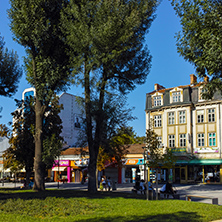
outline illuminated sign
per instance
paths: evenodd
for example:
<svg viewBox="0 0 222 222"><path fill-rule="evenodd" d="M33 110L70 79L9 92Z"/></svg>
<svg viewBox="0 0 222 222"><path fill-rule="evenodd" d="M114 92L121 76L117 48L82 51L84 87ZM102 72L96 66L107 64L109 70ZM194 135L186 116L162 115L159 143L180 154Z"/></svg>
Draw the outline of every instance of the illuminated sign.
<svg viewBox="0 0 222 222"><path fill-rule="evenodd" d="M219 151L219 147L205 147L201 148L194 148L194 153L218 153Z"/></svg>
<svg viewBox="0 0 222 222"><path fill-rule="evenodd" d="M138 159L128 159L126 163L126 165L136 165L138 163Z"/></svg>
<svg viewBox="0 0 222 222"><path fill-rule="evenodd" d="M70 160L59 160L59 166L70 166ZM58 164L58 160L55 160L55 162L54 166L57 166Z"/></svg>

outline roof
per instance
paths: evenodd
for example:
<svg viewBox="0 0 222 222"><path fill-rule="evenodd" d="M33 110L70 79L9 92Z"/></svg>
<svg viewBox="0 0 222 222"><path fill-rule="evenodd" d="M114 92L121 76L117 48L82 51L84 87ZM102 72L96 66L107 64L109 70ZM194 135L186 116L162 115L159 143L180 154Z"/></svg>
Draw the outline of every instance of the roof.
<svg viewBox="0 0 222 222"><path fill-rule="evenodd" d="M132 144L127 146L130 146L127 148L128 152L128 154L143 154L144 152L143 146L144 147L147 145L143 144Z"/></svg>
<svg viewBox="0 0 222 222"><path fill-rule="evenodd" d="M79 148L72 147L74 148L69 148L61 152L61 155L73 155L88 154L89 152L88 147L82 147L84 148L78 147Z"/></svg>
<svg viewBox="0 0 222 222"><path fill-rule="evenodd" d="M205 84L203 82L199 82L199 83L188 85L175 86L175 87L166 88L158 90L155 90L151 92L148 93L146 93L151 95L157 92L161 93L165 93L163 92L171 90L173 89L177 87L177 88L181 88L194 87L200 87L198 86Z"/></svg>
<svg viewBox="0 0 222 222"><path fill-rule="evenodd" d="M83 147L85 148L77 147L79 148L71 147L73 148L69 148L61 152L61 155L80 155L84 153L85 154L89 154L89 152L88 147ZM132 144L130 145L126 145L126 148L128 152L128 154L143 154L144 152L143 146L144 148L145 146L145 144Z"/></svg>

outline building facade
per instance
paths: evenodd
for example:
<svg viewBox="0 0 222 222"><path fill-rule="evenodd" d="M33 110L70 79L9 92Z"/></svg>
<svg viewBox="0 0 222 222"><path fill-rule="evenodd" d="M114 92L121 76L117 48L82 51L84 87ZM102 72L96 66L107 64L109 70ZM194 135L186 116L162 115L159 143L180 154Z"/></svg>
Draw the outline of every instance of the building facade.
<svg viewBox="0 0 222 222"><path fill-rule="evenodd" d="M63 109L61 111L59 115L62 121L62 131L61 136L63 137L66 147L70 147L75 146L78 140L78 135L80 131L82 128L82 120L83 116L79 103L78 104L79 97L76 96L68 93L62 93L59 97L59 102L60 106L61 104L63 105ZM31 96L35 96L35 88L31 87L24 90L22 94L22 98L24 101L27 97Z"/></svg>
<svg viewBox="0 0 222 222"><path fill-rule="evenodd" d="M207 76L203 82L197 82L196 76L192 74L190 77L190 85L181 86L169 88L165 88L159 84L155 84L154 91L146 94L146 128L148 128L151 119L153 122L153 128L156 133L161 144L160 149L166 150L170 149L177 157L177 163L173 173L174 182L186 183L189 182L201 182L222 183L222 163L221 156L222 149L221 145L222 141L221 123L222 109L222 97L220 93L215 93L211 100L207 100L203 99L202 95L204 83L208 81Z"/></svg>

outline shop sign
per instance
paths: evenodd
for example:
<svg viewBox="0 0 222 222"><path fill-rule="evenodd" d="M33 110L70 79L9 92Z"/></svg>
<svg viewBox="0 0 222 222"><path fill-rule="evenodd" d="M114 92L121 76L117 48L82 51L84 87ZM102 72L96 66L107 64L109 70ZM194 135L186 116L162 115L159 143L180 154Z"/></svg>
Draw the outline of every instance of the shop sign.
<svg viewBox="0 0 222 222"><path fill-rule="evenodd" d="M138 163L138 159L128 159L126 163L126 165L136 165Z"/></svg>
<svg viewBox="0 0 222 222"><path fill-rule="evenodd" d="M70 161L68 160L59 160L59 166L70 166ZM54 166L57 166L58 164L58 160L55 160L55 162Z"/></svg>
<svg viewBox="0 0 222 222"><path fill-rule="evenodd" d="M218 153L219 151L219 147L205 147L207 148L203 147L205 148L194 148L194 153Z"/></svg>
<svg viewBox="0 0 222 222"><path fill-rule="evenodd" d="M186 153L186 148L169 148L169 150L173 153Z"/></svg>

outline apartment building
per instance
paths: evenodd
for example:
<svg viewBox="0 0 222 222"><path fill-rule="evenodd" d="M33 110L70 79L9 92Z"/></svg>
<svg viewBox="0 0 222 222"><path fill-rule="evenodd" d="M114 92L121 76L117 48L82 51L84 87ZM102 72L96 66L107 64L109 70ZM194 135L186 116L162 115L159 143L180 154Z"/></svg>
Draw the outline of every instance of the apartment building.
<svg viewBox="0 0 222 222"><path fill-rule="evenodd" d="M76 96L68 93L62 93L59 97L59 102L60 106L62 103L63 107L63 108L59 114L62 121L62 131L61 136L63 137L66 148L67 147L75 146L78 141L79 132L80 132L83 127L82 124L82 116L83 118L82 110L78 102L79 97ZM24 101L27 97L31 96L35 96L35 88L31 87L24 90L22 94L22 98Z"/></svg>
<svg viewBox="0 0 222 222"><path fill-rule="evenodd" d="M190 84L169 88L167 88L155 83L154 90L146 95L146 128L149 128L149 121L153 119L153 128L156 133L161 144L160 149L167 150L171 150L177 157L177 162L175 167L172 171L173 177L173 181L182 183L195 182L222 183L222 163L221 154L222 150L221 145L222 136L221 127L222 105L222 97L219 92L215 93L211 100L207 100L203 99L202 95L204 83L208 81L207 76L203 82L197 82L197 78L194 74L190 74Z"/></svg>

